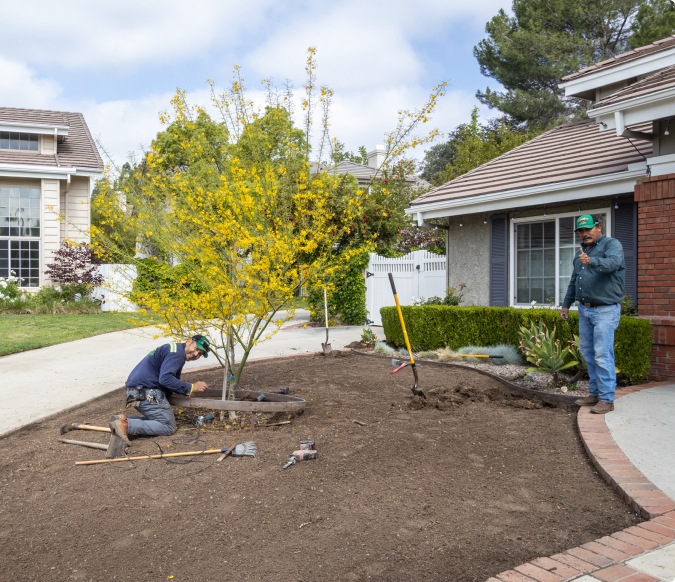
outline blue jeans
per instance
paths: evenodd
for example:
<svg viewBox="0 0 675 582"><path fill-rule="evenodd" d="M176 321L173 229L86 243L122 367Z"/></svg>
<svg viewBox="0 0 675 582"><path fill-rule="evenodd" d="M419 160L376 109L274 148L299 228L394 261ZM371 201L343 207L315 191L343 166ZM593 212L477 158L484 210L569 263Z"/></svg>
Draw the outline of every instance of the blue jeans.
<svg viewBox="0 0 675 582"><path fill-rule="evenodd" d="M152 436L171 435L176 432L176 421L171 407L164 394L161 390L149 390L145 393L151 396L152 400L142 400L136 409L142 414L141 418L134 416L128 416L128 435Z"/></svg>
<svg viewBox="0 0 675 582"><path fill-rule="evenodd" d="M590 308L580 305L578 309L579 323L580 351L586 362L590 383L589 394L605 402L613 402L615 397L616 381L616 372L614 350L614 335L620 319L620 304Z"/></svg>

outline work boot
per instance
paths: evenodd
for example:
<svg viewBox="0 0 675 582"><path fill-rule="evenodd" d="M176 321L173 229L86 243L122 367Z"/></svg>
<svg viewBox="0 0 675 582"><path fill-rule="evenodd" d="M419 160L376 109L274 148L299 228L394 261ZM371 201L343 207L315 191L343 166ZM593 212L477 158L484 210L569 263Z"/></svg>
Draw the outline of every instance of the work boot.
<svg viewBox="0 0 675 582"><path fill-rule="evenodd" d="M590 411L591 413L600 414L605 414L609 412L614 410L614 404L611 402L599 401Z"/></svg>
<svg viewBox="0 0 675 582"><path fill-rule="evenodd" d="M592 406L598 403L598 399L597 396L588 396L586 397L580 398L574 401L574 404L581 406Z"/></svg>
<svg viewBox="0 0 675 582"><path fill-rule="evenodd" d="M114 415L111 419L109 426L113 435L120 437L127 445L131 445L128 437L128 421L126 416L122 415Z"/></svg>

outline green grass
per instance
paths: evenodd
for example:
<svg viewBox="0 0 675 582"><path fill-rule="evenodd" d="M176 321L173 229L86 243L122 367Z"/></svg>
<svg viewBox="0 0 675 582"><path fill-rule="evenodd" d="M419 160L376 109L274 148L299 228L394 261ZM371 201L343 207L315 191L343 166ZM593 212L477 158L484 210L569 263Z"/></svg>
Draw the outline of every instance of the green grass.
<svg viewBox="0 0 675 582"><path fill-rule="evenodd" d="M76 315L66 314L60 315L38 314L0 314L0 356L39 348L111 332L147 325L155 323L149 316L132 313L122 313L107 312L98 314Z"/></svg>

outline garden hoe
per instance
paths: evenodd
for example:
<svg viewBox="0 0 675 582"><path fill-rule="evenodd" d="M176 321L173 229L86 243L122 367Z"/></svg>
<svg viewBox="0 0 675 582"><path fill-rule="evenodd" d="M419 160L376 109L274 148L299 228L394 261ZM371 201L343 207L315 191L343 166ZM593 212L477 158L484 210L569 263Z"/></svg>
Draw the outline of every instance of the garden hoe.
<svg viewBox="0 0 675 582"><path fill-rule="evenodd" d="M78 461L74 463L77 465L89 465L116 462L132 461L139 460L156 459L213 454L220 453L228 456L255 457L257 453L257 448L255 442L247 442L229 447L225 447L221 449L209 449L198 451L191 451L172 453L114 458L109 458L100 460L84 461Z"/></svg>
<svg viewBox="0 0 675 582"><path fill-rule="evenodd" d="M407 333L403 316L398 297L393 277L391 273L387 273L389 278L402 330L407 350L410 357L410 361L409 363L412 369L414 377L414 383L411 389L414 395L426 398L426 396L422 390L418 386L418 378L414 356L412 351ZM400 368L405 366L400 366Z"/></svg>
<svg viewBox="0 0 675 582"><path fill-rule="evenodd" d="M324 300L325 323L326 333L326 342L321 344L322 345L323 355L328 355L332 352L332 348L330 343L328 343L329 336L328 325L328 316L327 299L327 295L325 286L323 290Z"/></svg>
<svg viewBox="0 0 675 582"><path fill-rule="evenodd" d="M86 430L110 433L112 432L110 428L91 425L83 423L72 423L70 424L61 426L59 430L59 442L92 448L106 450L106 458L110 459L123 457L126 449L126 444L118 435L111 434L108 445L64 438L63 435L74 430Z"/></svg>

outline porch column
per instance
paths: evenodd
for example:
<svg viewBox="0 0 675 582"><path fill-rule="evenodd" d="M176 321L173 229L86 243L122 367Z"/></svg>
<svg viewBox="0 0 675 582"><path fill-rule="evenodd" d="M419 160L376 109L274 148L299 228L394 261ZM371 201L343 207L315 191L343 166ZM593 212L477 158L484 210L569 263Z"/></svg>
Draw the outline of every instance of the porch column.
<svg viewBox="0 0 675 582"><path fill-rule="evenodd" d="M675 379L675 173L643 179L637 183L634 190L635 200L638 206L638 220L637 291L639 317L650 320L652 327L652 337L653 343L651 363L650 379L659 381Z"/></svg>

